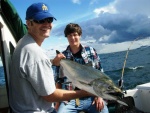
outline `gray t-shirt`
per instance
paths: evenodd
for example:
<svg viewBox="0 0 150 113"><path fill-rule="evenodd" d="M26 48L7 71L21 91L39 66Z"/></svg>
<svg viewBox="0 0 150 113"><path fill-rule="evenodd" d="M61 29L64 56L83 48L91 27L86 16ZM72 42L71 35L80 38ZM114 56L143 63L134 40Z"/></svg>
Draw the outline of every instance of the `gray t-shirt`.
<svg viewBox="0 0 150 113"><path fill-rule="evenodd" d="M48 113L52 111L53 111L52 103L50 102L45 101L41 96L46 96L52 94L55 90L56 89L54 80L53 71L51 67L52 66L49 59L42 49L34 40L29 34L27 34L19 41L13 55L11 64L10 69L10 105L15 113L35 113L44 112Z"/></svg>

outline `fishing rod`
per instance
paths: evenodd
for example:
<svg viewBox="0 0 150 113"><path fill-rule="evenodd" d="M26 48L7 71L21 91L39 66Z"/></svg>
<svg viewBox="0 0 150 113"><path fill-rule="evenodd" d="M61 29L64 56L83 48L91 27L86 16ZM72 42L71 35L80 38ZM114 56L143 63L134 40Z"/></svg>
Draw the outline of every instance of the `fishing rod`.
<svg viewBox="0 0 150 113"><path fill-rule="evenodd" d="M123 90L124 85L123 87L123 81L124 71L126 63L126 62L130 48L134 42L138 40L140 37L138 37L134 40L133 40L127 50L124 62L123 66L122 73L121 77L118 81L120 89Z"/></svg>

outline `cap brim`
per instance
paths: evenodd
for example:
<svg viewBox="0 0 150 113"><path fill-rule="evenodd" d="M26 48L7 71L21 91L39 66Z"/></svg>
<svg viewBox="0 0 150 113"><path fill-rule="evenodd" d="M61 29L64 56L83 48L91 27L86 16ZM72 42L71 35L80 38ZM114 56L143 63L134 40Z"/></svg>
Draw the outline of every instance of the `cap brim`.
<svg viewBox="0 0 150 113"><path fill-rule="evenodd" d="M39 13L33 16L34 21L35 20L39 20L38 21L43 19L52 17L53 18L56 20L56 18L51 14L46 12L44 13Z"/></svg>

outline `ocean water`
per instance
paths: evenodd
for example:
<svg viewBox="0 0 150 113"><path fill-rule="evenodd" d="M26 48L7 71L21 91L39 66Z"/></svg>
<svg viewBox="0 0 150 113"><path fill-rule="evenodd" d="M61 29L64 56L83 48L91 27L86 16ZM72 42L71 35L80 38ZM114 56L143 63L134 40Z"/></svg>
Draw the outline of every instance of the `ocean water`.
<svg viewBox="0 0 150 113"><path fill-rule="evenodd" d="M150 82L150 46L145 46L138 48L134 50L130 50L128 54L128 56L126 62L124 73L123 72L124 89L130 89L135 87L136 85L144 83ZM127 51L122 51L124 52L118 52L105 54L101 54L99 55L101 59L102 66L104 70L105 73L117 84L118 84L118 80L121 78L122 74L122 70L126 54ZM4 85L5 83L3 67L1 65L0 67L0 85Z"/></svg>
<svg viewBox="0 0 150 113"><path fill-rule="evenodd" d="M123 78L123 83L124 89L131 89L135 87L137 85L144 83L150 82L150 46L144 46L133 50L129 50L128 55L126 60L126 64L124 69ZM124 52L118 52L106 54L101 54L99 55L101 59L102 67L104 68L104 72L118 85L118 81L121 77L122 75L122 71L124 63L126 56L127 51L122 51Z"/></svg>

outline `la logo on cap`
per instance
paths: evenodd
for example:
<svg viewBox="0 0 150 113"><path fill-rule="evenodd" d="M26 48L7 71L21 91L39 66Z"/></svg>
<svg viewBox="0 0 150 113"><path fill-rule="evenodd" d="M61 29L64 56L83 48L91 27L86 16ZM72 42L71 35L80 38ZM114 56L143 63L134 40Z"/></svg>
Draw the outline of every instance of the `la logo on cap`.
<svg viewBox="0 0 150 113"><path fill-rule="evenodd" d="M44 3L42 6L43 11L44 10L48 10L48 8Z"/></svg>

